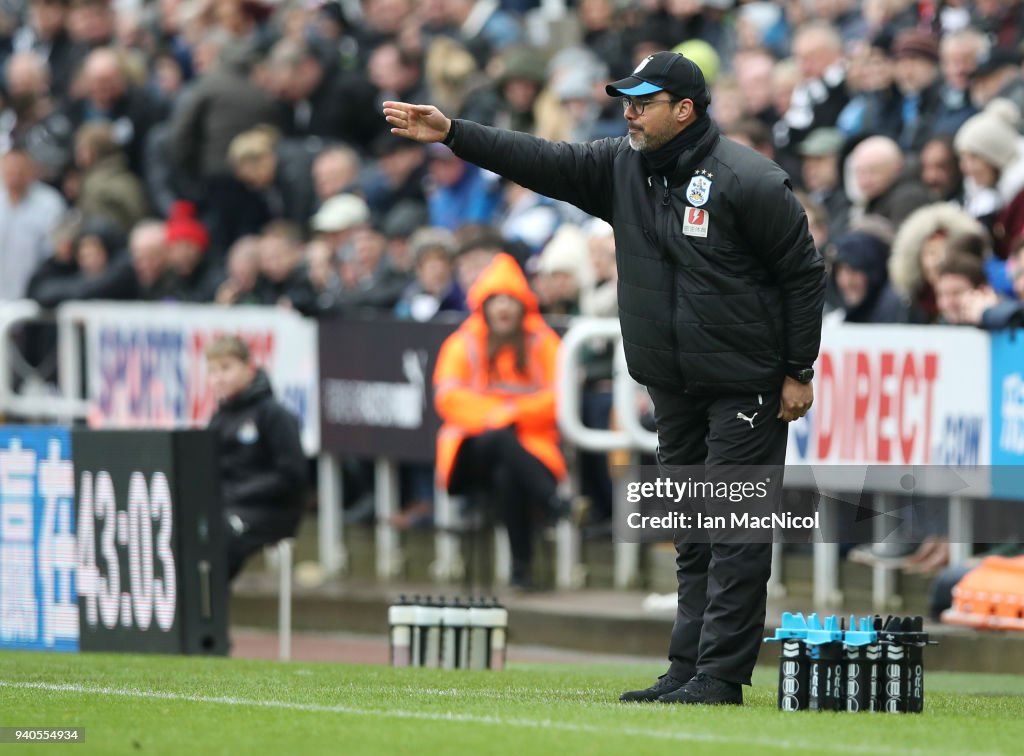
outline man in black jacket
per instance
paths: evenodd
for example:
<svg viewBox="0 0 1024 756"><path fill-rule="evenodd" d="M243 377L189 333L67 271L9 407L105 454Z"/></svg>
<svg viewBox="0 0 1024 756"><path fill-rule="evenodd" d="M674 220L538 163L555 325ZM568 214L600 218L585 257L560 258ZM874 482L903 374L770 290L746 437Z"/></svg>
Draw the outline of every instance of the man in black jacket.
<svg viewBox="0 0 1024 756"><path fill-rule="evenodd" d="M219 467L227 528L229 581L235 577L248 557L264 546L295 535L301 515L307 468L296 418L275 399L266 374L253 366L246 344L234 335L215 340L206 350L210 382L219 405L208 426L215 433L219 455Z"/></svg>
<svg viewBox="0 0 1024 756"><path fill-rule="evenodd" d="M432 106L385 102L384 113L394 133L422 142L445 142L457 155L540 193L569 202L612 224L616 241L621 329L629 371L652 395L659 441L658 462L664 470L691 465L784 465L788 422L804 415L812 404L812 366L818 354L825 283L823 262L809 233L805 213L793 194L786 174L772 161L724 137L706 112L711 98L699 67L681 55L663 52L647 57L628 78L608 85L608 93L621 97L629 136L582 144L552 143L527 135L449 119ZM763 629L771 550L770 543L696 543L682 531L676 535L679 601L669 652L670 670L648 689L623 694L622 700L691 703L742 703L742 684L749 684Z"/></svg>

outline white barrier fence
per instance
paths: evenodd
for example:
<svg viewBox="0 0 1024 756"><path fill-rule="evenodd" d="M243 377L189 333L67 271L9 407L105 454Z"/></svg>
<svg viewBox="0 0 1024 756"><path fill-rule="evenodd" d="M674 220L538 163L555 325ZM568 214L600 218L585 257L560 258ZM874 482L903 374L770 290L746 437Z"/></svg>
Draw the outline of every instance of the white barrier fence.
<svg viewBox="0 0 1024 756"><path fill-rule="evenodd" d="M299 418L303 446L308 456L320 455L320 412L317 322L281 308L254 306L223 307L212 305L161 303L71 302L56 308L61 394L70 402L85 396L89 426L99 428L173 428L204 427L216 406L206 379L205 349L216 337L231 333L244 339L256 364L264 368L271 377L276 396ZM321 459L319 540L321 563L332 574L343 569L345 557L342 544L340 476L329 461Z"/></svg>
<svg viewBox="0 0 1024 756"><path fill-rule="evenodd" d="M48 314L31 300L0 304L0 413L69 423L84 420L96 428L183 428L204 426L215 406L207 386L204 350L213 338L226 333L238 335L246 341L254 358L271 375L276 395L300 418L303 446L309 456L320 453L319 382L317 323L281 308L110 302L71 302ZM12 338L25 324L56 323L60 393L57 397L12 389L18 356ZM328 460L321 459L320 514L320 556L328 572L338 572L344 565L340 520L341 501L340 478Z"/></svg>
<svg viewBox="0 0 1024 756"><path fill-rule="evenodd" d="M848 325L832 322L823 329L821 353L816 368L814 409L804 418L791 424L787 458L786 486L792 488L810 488L835 494L867 492L876 494L875 511L883 511L889 497L906 493L906 470L912 466L915 494L949 492L949 470L954 468L959 484L977 498L1020 498L1024 494L1015 484L1019 476L1009 474L1007 483L1000 485L1000 467L1024 464L1024 378L1024 346L1009 336L995 336L967 327ZM636 410L637 385L627 374L621 344L615 362L614 405L623 430L603 431L583 427L576 413L580 397L577 361L590 338L618 338L619 328L615 319L577 319L564 337L559 372L559 426L567 442L596 452L623 446L653 454L658 437L640 426ZM839 604L839 544L820 542L814 545L814 599L818 605ZM968 558L972 544L971 501L963 496L950 496L949 533L954 564ZM616 585L631 585L637 573L638 545L616 544ZM892 599L893 571L876 568L874 598L879 608ZM834 502L822 500L823 518L829 518ZM623 503L617 496L616 518ZM777 547L775 565L781 564Z"/></svg>
<svg viewBox="0 0 1024 756"><path fill-rule="evenodd" d="M88 404L82 399L49 395L39 392L39 383L17 392L13 385L15 375L25 379L32 372L14 344L15 337L25 326L44 323L52 323L52 318L31 299L0 303L0 413L10 414L68 423L85 416Z"/></svg>
<svg viewBox="0 0 1024 756"><path fill-rule="evenodd" d="M824 331L815 384L816 403L808 417L791 424L786 485L838 492L865 489L884 496L901 494L899 475L887 482L876 472L887 467L956 465L959 472L974 466L977 473L968 481L973 497L1020 498L1021 492L999 479L999 466L1024 464L1024 341L955 327L829 325ZM0 412L69 420L87 417L93 427L195 427L204 424L213 406L206 389L203 348L216 335L228 332L243 335L259 363L268 367L279 395L302 419L304 446L309 454L320 453L319 377L316 323L276 308L70 302L56 311L62 396L41 398L11 391L11 334L25 324L47 318L34 303L25 301L0 305ZM558 371L558 421L566 443L591 451L631 450L633 455L656 450L657 436L641 426L636 408L637 384L627 375L621 346L616 347L614 403L621 430L587 429L579 416L580 352L591 339L620 339L617 320L579 318L564 336ZM336 458L320 454L320 561L329 574L345 568L341 519L341 476ZM399 507L395 461L376 460L378 576L389 579L401 571L400 537L386 517ZM438 496L434 573L439 580L460 576L463 566L452 529L453 512L446 496ZM837 543L815 543L815 601L823 605L839 601ZM955 562L967 558L971 544L971 501L961 496L951 498L949 526ZM566 525L559 532L557 583L565 587L580 585L579 536ZM615 584L624 587L637 583L640 545L620 542L615 547ZM875 597L880 606L891 598L892 572L877 570ZM856 472L857 466L870 466L876 476L869 482ZM616 516L622 516L623 496L616 495Z"/></svg>

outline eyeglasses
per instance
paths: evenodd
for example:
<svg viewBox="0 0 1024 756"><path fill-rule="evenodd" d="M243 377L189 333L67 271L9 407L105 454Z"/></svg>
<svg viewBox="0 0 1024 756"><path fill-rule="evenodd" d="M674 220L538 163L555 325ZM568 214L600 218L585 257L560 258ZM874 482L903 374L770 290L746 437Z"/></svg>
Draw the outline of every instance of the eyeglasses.
<svg viewBox="0 0 1024 756"><path fill-rule="evenodd" d="M676 99L659 99L635 100L629 97L620 97L620 101L624 112L628 110L632 107L638 116L642 116L648 106L654 104L664 103L673 104L682 100Z"/></svg>

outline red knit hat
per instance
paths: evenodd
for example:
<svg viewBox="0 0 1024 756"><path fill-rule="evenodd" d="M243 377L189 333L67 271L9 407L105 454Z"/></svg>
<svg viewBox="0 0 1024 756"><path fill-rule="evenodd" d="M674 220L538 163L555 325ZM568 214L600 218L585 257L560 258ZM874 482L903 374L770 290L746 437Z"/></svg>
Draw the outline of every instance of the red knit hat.
<svg viewBox="0 0 1024 756"><path fill-rule="evenodd" d="M202 251L206 250L209 244L209 235L207 229L196 217L196 208L191 202L180 200L173 203L166 225L166 240L168 244L180 241L188 241L199 247Z"/></svg>

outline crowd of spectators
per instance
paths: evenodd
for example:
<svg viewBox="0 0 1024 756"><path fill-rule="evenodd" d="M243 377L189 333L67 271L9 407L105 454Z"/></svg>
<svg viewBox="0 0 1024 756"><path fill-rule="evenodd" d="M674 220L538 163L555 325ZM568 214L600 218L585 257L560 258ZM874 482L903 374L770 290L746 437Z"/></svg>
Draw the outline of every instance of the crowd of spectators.
<svg viewBox="0 0 1024 756"><path fill-rule="evenodd" d="M276 304L310 315L356 312L425 320L445 311L465 311L466 254L483 245L511 251L524 265L548 314L579 314L595 288L614 278L614 263L595 259L607 233L580 213L464 163L442 145L423 146L392 136L380 112L384 99L433 102L450 114L556 139L583 140L622 135L621 112L601 86L658 49L679 49L699 63L712 87L712 112L727 135L775 158L801 190L813 232L832 267L829 308L849 322L1003 323L1015 298L1013 256L1024 227L1021 40L1024 10L1019 2L796 0L775 3L684 0L422 0L331 0L320 4L251 0L29 0L0 8L2 186L0 190L0 300L29 296L50 307L72 298ZM981 317L995 306L1001 317Z"/></svg>
<svg viewBox="0 0 1024 756"><path fill-rule="evenodd" d="M507 250L523 265L545 315L615 314L615 249L608 225L463 162L442 144L421 145L392 136L380 110L385 99L434 103L449 115L564 140L579 141L624 135L620 104L606 95L603 83L627 74L651 52L673 48L696 60L712 88L711 112L726 135L774 158L791 176L830 269L829 317L850 322L971 323L995 328L1021 323L1024 285L1024 73L1021 66L1024 8L1020 0L777 0L773 2L706 0L13 0L0 7L0 302L30 296L49 308L68 300L112 299L276 305L310 316L358 314L424 320L466 313L465 291L495 253ZM587 373L591 395L609 392L610 352L595 349ZM608 401L589 399L586 409L594 423L607 422Z"/></svg>

